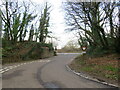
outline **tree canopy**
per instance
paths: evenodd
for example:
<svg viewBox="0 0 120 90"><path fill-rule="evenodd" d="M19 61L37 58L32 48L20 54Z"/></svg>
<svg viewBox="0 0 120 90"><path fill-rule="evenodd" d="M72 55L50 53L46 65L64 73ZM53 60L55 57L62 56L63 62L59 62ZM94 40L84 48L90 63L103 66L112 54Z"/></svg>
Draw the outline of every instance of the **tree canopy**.
<svg viewBox="0 0 120 90"><path fill-rule="evenodd" d="M3 8L5 9L2 9L1 16L3 23L3 40L10 41L14 43L15 44L17 42L22 42L26 40L26 37L28 41L35 41L44 42L45 44L46 38L47 37L49 37L49 33L52 33L48 30L50 17L49 14L50 16L50 10L49 12L50 6L46 3L43 9L42 11L41 9L41 13L36 14L36 12L30 12L31 9L30 8L31 4L29 3L25 3L24 1L21 5L18 1L4 1L3 4ZM36 23L40 23L39 24L37 27Z"/></svg>
<svg viewBox="0 0 120 90"><path fill-rule="evenodd" d="M88 46L88 49L92 48L92 50L95 49L99 48L99 49L108 51L112 52L116 52L120 51L119 46L120 39L119 28L120 28L119 23L119 8L117 4L119 3L115 2L76 2L72 1L74 2L67 2L65 3L66 19L66 23L71 27L67 30L72 31L76 31L79 36L78 41L81 47L82 46Z"/></svg>

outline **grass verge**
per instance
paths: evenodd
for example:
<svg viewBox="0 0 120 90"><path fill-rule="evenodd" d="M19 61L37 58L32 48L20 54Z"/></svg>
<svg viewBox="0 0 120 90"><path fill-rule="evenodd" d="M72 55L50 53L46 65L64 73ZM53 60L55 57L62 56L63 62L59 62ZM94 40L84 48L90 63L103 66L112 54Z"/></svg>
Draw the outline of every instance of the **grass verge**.
<svg viewBox="0 0 120 90"><path fill-rule="evenodd" d="M120 73L119 71L120 69L118 63L119 65L120 55L115 54L111 54L109 55L108 55L101 57L92 58L86 55L81 55L75 58L76 59L72 61L69 65L69 66L71 69L76 71L77 72L81 72L94 76L92 77L99 79L97 80L105 81L110 83L117 84L118 86L118 82L120 77Z"/></svg>

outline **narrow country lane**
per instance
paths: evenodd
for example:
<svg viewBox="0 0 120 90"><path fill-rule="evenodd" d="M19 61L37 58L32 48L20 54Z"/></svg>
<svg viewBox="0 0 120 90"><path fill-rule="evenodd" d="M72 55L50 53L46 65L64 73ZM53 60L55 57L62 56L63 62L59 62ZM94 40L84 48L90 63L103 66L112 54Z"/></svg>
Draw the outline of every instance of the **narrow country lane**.
<svg viewBox="0 0 120 90"><path fill-rule="evenodd" d="M66 65L68 63L79 54L69 54L61 53L63 54L58 54L58 56L53 57L43 60L45 62L38 62L41 60L32 63L26 64L23 65L12 69L4 73L3 72L2 80L3 78L2 83L3 83L2 86L4 88L105 88L110 87L99 83L98 83L88 80L85 79L76 75L71 72L67 70ZM47 61L50 60L49 62Z"/></svg>
<svg viewBox="0 0 120 90"><path fill-rule="evenodd" d="M43 61L43 60L40 60L36 61L38 60L30 62L20 64L20 65L21 66L17 67L19 64L18 65L14 65L12 66L16 68L14 68L8 71L3 73L2 78L2 88L43 88L42 85L40 85L39 81L38 83L36 72L37 74L38 68L39 68L43 65L47 63L47 59L46 61L45 59L44 62L40 62Z"/></svg>
<svg viewBox="0 0 120 90"><path fill-rule="evenodd" d="M67 54L61 53L63 54L59 54L58 56L51 58L53 61L54 59L54 61L42 67L41 70L39 69L40 71L38 73L40 82L43 82L41 83L44 87L49 88L108 88L110 87L99 83L97 83L93 81L87 80L83 78L76 75L70 71L67 70L66 65L67 64L74 58L79 54L69 54L65 53Z"/></svg>

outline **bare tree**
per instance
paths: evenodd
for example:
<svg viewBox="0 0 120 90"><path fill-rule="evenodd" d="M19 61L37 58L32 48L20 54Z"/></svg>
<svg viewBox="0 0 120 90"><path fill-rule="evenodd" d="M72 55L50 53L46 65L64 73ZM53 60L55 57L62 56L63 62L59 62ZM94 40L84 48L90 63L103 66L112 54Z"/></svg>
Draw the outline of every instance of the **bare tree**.
<svg viewBox="0 0 120 90"><path fill-rule="evenodd" d="M15 43L15 42L20 41L24 41L24 39L26 36L26 35L28 24L37 16L32 14L33 13L28 13L29 7L30 6L28 6L24 3L23 7L22 5L18 5L20 4L16 1L17 2L8 1L10 2L6 1L3 3L5 3L4 8L5 6L5 13L3 10L2 15L2 19L4 22L4 36L6 40L10 40ZM25 12L20 12L21 7L24 11Z"/></svg>
<svg viewBox="0 0 120 90"><path fill-rule="evenodd" d="M110 40L109 40L108 35L110 35L109 37L114 38L112 37L116 38L114 32L115 34L115 30L114 19L114 15L113 15L116 5L116 3L115 2L111 3L95 2L67 2L65 6L66 16L68 26L69 25L73 27L68 30L74 31L72 30L77 30L80 37L78 41L79 41L80 45L85 44L82 42L86 41L88 42L90 46L92 46L107 49L111 46ZM104 26L106 25L109 25L110 29L109 32L105 31L109 28ZM85 38L83 41L83 37ZM114 40L111 41L114 42Z"/></svg>

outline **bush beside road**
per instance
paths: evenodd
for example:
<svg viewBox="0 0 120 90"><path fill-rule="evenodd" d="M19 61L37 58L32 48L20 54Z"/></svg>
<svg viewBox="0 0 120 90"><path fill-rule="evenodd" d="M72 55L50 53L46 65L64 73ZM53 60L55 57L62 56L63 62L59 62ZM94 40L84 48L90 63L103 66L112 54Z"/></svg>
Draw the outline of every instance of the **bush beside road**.
<svg viewBox="0 0 120 90"><path fill-rule="evenodd" d="M54 56L54 50L51 44L42 43L32 42L21 42L23 43L18 43L15 45L10 45L4 48L3 49L2 57L3 57L2 63L4 64L9 63L13 63L17 62L26 61L38 59L45 58L49 57Z"/></svg>

